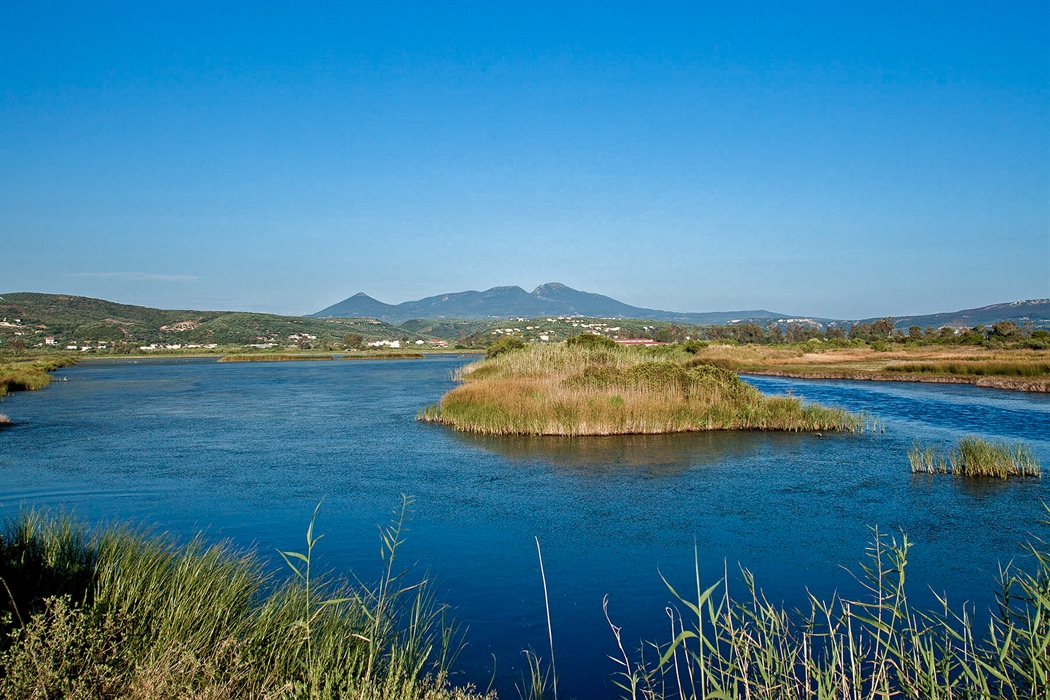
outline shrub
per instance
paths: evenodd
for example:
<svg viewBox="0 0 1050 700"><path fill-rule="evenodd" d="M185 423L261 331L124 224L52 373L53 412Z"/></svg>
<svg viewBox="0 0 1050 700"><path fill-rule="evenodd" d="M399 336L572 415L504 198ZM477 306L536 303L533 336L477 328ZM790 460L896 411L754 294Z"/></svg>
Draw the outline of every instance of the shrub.
<svg viewBox="0 0 1050 700"><path fill-rule="evenodd" d="M521 337L515 336L505 336L488 347L486 354L486 358L494 358L506 353L521 349L525 347L525 342Z"/></svg>
<svg viewBox="0 0 1050 700"><path fill-rule="evenodd" d="M607 348L611 349L620 347L615 341L600 335L587 333L572 337L566 340L566 345L570 347L595 348Z"/></svg>

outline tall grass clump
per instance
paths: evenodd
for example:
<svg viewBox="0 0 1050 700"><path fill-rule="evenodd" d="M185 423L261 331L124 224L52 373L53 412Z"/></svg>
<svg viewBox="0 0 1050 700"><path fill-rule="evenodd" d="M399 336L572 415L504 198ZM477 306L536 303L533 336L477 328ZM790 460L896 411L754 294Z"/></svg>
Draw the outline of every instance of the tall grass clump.
<svg viewBox="0 0 1050 700"><path fill-rule="evenodd" d="M753 576L743 568L744 597L730 597L726 578L704 588L696 565L695 592L681 593L664 580L676 603L667 609L669 627L667 641L646 643L638 653L625 649L620 628L611 622L606 598L605 609L618 649L615 659L620 669L613 682L628 700L783 699L846 700L992 698L1019 700L1048 697L1050 682L1050 552L1041 540L1033 547L1035 573L1002 571L996 607L986 628L976 625L973 608L951 609L946 598L940 596L935 610L914 610L909 603L904 583L910 544L906 536L899 541L876 531L858 577L867 594L856 600L837 597L825 602L810 594L808 610L790 612L770 601L757 589Z"/></svg>
<svg viewBox="0 0 1050 700"><path fill-rule="evenodd" d="M991 442L971 435L959 440L955 446L942 455L933 448L916 442L908 453L913 473L950 474L966 477L982 477L1007 478L1012 477L1041 478L1041 465L1029 446L1024 443Z"/></svg>
<svg viewBox="0 0 1050 700"><path fill-rule="evenodd" d="M571 343L557 345L537 344L503 352L461 369L455 378L463 383L418 415L421 420L444 423L467 432L498 435L601 435L734 429L862 432L865 428L865 418L841 410L802 404L795 398L767 398L729 369L679 360L620 346L597 336L579 336Z"/></svg>
<svg viewBox="0 0 1050 700"><path fill-rule="evenodd" d="M314 547L321 538L308 528L306 553L283 553L296 572L289 580L268 575L256 555L236 550L229 543L209 543L199 536L182 545L171 538L117 525L91 531L67 517L28 511L9 523L0 537L0 607L5 611L0 646L0 698L198 698L366 698L370 699L465 698L471 693L447 688L446 677L455 649L452 631L426 580L409 582L407 572L390 568L377 585L365 585L317 575ZM402 539L383 538L383 555L391 562ZM402 533L405 511L392 527Z"/></svg>
<svg viewBox="0 0 1050 700"><path fill-rule="evenodd" d="M49 372L75 363L76 357L59 356L54 358L0 363L0 397L14 391L32 391L44 388L53 380Z"/></svg>

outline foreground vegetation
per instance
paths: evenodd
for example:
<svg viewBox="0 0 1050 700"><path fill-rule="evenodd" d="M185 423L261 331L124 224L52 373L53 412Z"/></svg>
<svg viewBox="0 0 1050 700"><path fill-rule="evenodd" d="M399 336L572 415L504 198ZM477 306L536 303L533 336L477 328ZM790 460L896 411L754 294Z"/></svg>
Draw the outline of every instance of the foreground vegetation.
<svg viewBox="0 0 1050 700"><path fill-rule="evenodd" d="M351 585L315 573L313 520L302 552L281 552L293 574L283 583L264 573L257 557L198 537L186 544L120 526L91 530L66 517L25 511L0 533L0 594L3 604L0 650L0 699L110 699L361 698L365 700L479 700L471 689L448 688L446 673L455 657L456 635L425 581L410 583L396 563L407 502L381 537L385 574L375 586ZM1050 684L1050 553L1042 539L1032 544L1029 571L1006 567L1001 573L996 606L987 622L977 623L972 605L955 611L943 596L935 610L913 609L905 587L910 540L890 538L876 530L857 579L868 592L863 598L822 600L810 594L808 611L789 611L765 598L748 570L742 570L745 596L732 597L726 578L705 589L696 566L695 593L682 594L664 579L677 604L668 608L670 627L668 640L627 646L606 601L604 605L615 642L611 681L628 700L789 699L853 700L1047 697ZM556 669L530 653L531 677L523 679L523 697L539 700L556 694Z"/></svg>
<svg viewBox="0 0 1050 700"><path fill-rule="evenodd" d="M405 509L381 535L386 575L372 587L317 576L313 549L319 539L310 525L305 551L281 553L295 573L284 583L265 574L258 559L224 544L209 544L199 537L180 547L170 538L115 526L92 531L67 518L25 511L0 534L0 597L3 601L3 641L0 645L0 697L9 700L57 698L157 700L171 698L329 698L465 700L471 693L446 688L445 674L455 654L455 634L425 581L408 582L396 561Z"/></svg>
<svg viewBox="0 0 1050 700"><path fill-rule="evenodd" d="M802 404L794 398L767 398L732 372L679 353L624 347L590 334L564 344L518 346L510 342L484 360L466 367L458 376L465 383L446 394L437 405L422 410L420 420L443 423L468 432L499 435L598 435L678 432L729 429L809 431L864 431L864 418L841 410Z"/></svg>
<svg viewBox="0 0 1050 700"><path fill-rule="evenodd" d="M1041 466L1029 446L1023 443L1012 444L1000 441L992 442L976 437L970 436L963 438L945 454L940 453L934 448L917 443L908 451L913 473L949 474L967 477L993 477L997 478L1022 477L1040 478Z"/></svg>
<svg viewBox="0 0 1050 700"><path fill-rule="evenodd" d="M904 581L910 545L906 535L900 542L875 530L867 559L857 577L870 596L859 600L810 598L809 612L792 614L770 601L757 589L753 577L744 569L745 598L731 598L725 579L705 589L696 568L695 594L682 595L664 580L680 606L667 608L671 626L668 642L647 644L639 656L623 646L620 629L610 622L619 650L617 661L621 670L613 681L629 700L773 699L870 700L901 697L916 700L947 700L957 698L1025 700L1050 697L1050 550L1041 539L1032 546L1033 574L1006 568L1001 575L996 608L986 626L976 624L973 607L952 611L945 596L936 610L915 610L909 603ZM540 672L536 676L541 687L549 677Z"/></svg>

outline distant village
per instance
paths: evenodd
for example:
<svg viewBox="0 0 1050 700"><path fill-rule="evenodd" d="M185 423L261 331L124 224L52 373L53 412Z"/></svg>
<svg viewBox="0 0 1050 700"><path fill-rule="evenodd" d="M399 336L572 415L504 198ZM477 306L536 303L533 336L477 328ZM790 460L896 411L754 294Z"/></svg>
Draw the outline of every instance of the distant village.
<svg viewBox="0 0 1050 700"><path fill-rule="evenodd" d="M746 319L733 319L720 326L687 326L636 319L598 319L573 315L535 319L517 318L515 323L480 329L470 336L460 334L455 347L485 347L502 337L517 336L528 342L559 342L580 333L600 335L623 345L653 346L699 339L744 342L778 342L821 341L859 337L863 339L938 339L942 341L983 331L981 337L990 332L983 327L967 328L962 326L944 325L922 329L915 325L907 332L894 328L892 319L883 319L871 324L832 322L825 324L810 318L774 318L764 327ZM375 337L381 333L394 333L404 329L388 326L368 338L357 333L347 334L342 341L305 332L259 335L250 343L238 342L154 342L137 344L129 337L125 340L66 340L43 324L25 324L22 318L5 318L0 321L0 330L7 339L0 338L0 342L14 349L43 348L81 352L126 352L207 351L237 345L260 350L294 347L313 350L368 349L447 349L453 341L428 336L427 332L412 334L409 330L399 337ZM162 333L192 332L200 325L198 321L186 320L159 327ZM992 328L992 335L1026 334L1014 322L1004 322ZM377 326L382 323L373 319L356 319L353 323ZM1041 337L1046 331L1035 331Z"/></svg>

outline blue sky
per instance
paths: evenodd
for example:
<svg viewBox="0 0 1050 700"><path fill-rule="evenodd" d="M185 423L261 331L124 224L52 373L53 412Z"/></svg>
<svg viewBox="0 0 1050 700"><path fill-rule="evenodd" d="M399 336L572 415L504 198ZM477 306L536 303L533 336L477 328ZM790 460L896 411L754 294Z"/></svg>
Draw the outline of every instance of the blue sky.
<svg viewBox="0 0 1050 700"><path fill-rule="evenodd" d="M941 311L1050 295L1050 3L351 3L0 2L0 291L63 292L152 306L311 313L361 290L389 304L450 291L557 281L644 307L683 311L754 309L845 318Z"/></svg>

